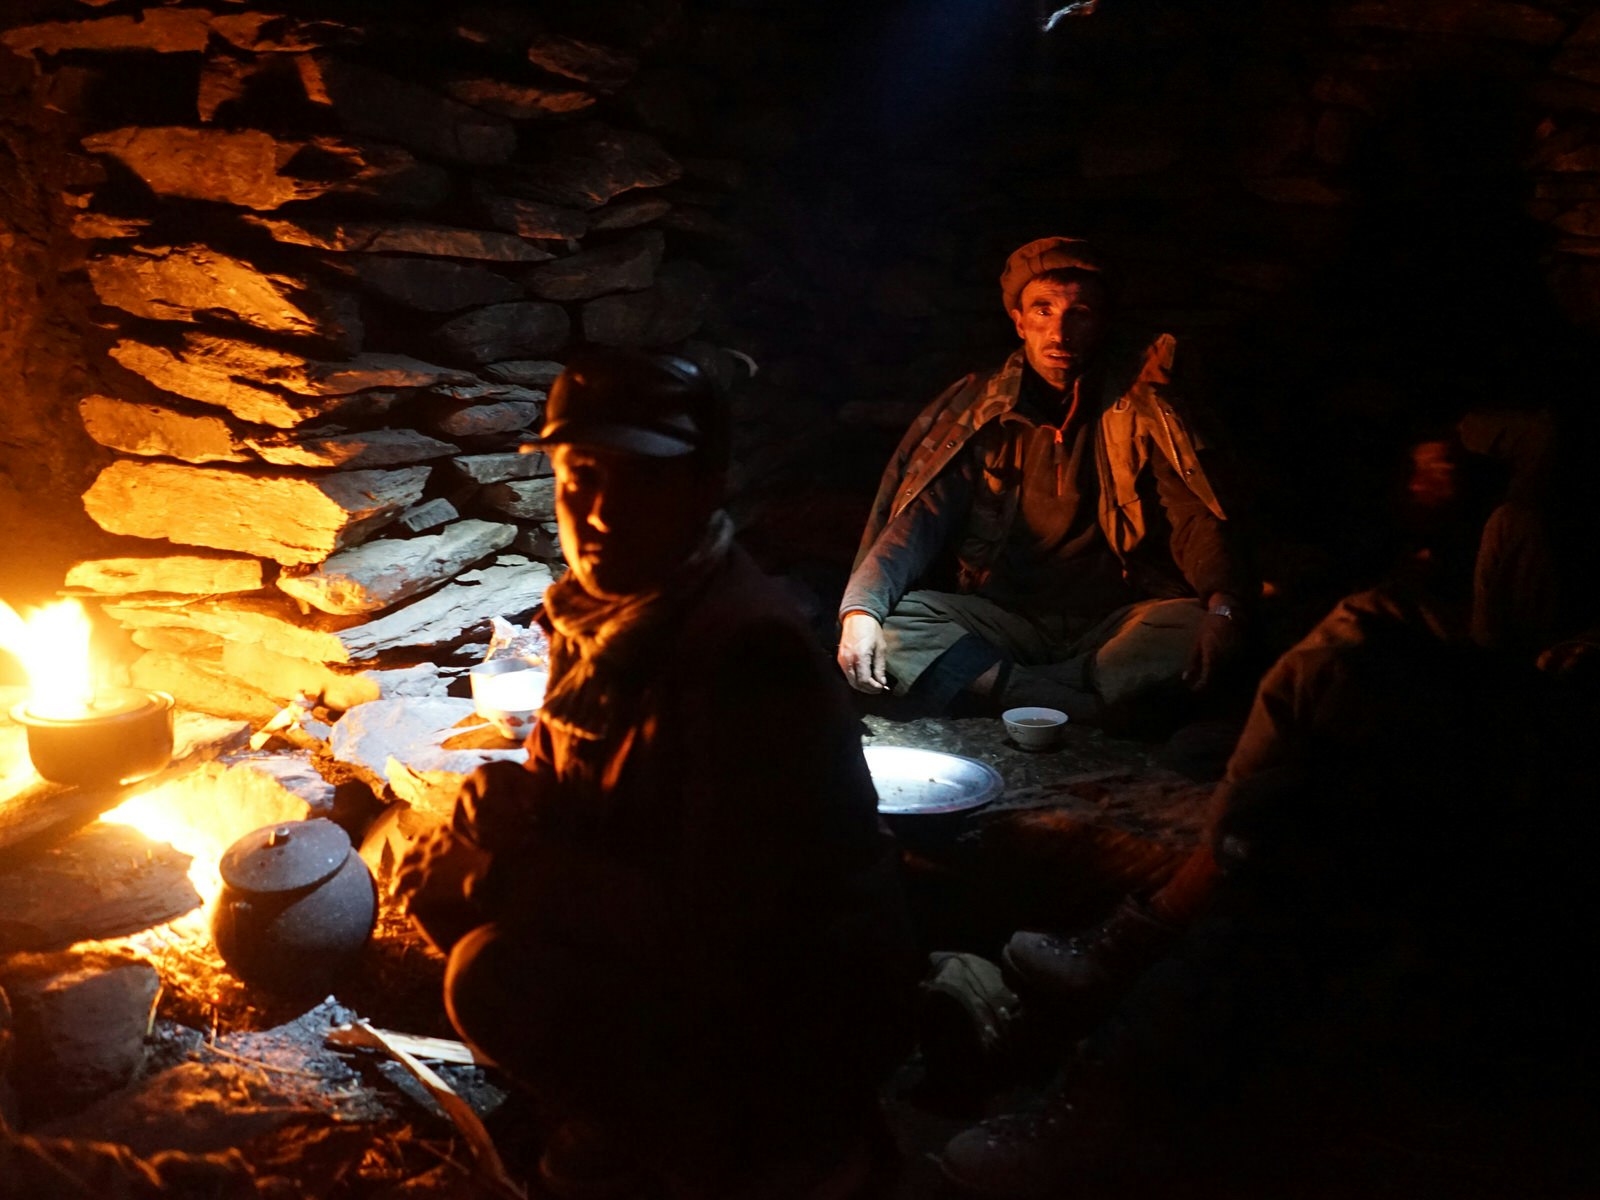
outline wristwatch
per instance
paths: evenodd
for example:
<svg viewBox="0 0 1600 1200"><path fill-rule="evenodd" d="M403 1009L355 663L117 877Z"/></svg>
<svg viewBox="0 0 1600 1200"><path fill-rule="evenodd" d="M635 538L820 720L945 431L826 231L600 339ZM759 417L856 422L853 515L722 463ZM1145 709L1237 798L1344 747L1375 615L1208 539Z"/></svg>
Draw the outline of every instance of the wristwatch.
<svg viewBox="0 0 1600 1200"><path fill-rule="evenodd" d="M1208 615L1214 615L1223 617L1231 621L1234 620L1234 610L1232 606L1224 603L1219 603L1209 608Z"/></svg>

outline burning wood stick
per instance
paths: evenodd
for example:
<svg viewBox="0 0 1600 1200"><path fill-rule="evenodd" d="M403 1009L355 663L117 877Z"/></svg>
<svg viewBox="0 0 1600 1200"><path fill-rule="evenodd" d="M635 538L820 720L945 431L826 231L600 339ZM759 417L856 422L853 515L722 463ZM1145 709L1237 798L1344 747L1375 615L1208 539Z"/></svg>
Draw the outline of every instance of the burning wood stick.
<svg viewBox="0 0 1600 1200"><path fill-rule="evenodd" d="M510 1178L488 1132L478 1117L445 1080L396 1041L396 1035L373 1027L363 1021L336 1031L343 1040L335 1044L355 1045L362 1044L385 1051L404 1066L432 1095L472 1148L476 1162L479 1182L504 1200L527 1200L527 1193ZM413 1041L442 1042L442 1039L408 1039ZM331 1032L328 1040L335 1040Z"/></svg>
<svg viewBox="0 0 1600 1200"><path fill-rule="evenodd" d="M334 1027L326 1036L326 1043L335 1047L347 1049L386 1049L390 1046L402 1048L416 1058L458 1065L473 1065L478 1061L466 1044L456 1040L412 1035L380 1029L364 1024ZM372 1035L379 1032L387 1045L376 1042Z"/></svg>

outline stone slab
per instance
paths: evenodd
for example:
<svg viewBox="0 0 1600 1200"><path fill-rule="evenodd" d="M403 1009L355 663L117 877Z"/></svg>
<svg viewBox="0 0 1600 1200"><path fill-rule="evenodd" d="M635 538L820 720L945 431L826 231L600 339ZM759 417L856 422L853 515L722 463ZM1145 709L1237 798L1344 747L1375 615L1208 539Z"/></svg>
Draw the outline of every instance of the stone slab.
<svg viewBox="0 0 1600 1200"><path fill-rule="evenodd" d="M599 345L625 347L663 347L693 335L703 322L713 285L709 272L699 264L689 260L679 260L662 267L656 286L645 291L604 296L586 303L581 310L581 326L586 339Z"/></svg>
<svg viewBox="0 0 1600 1200"><path fill-rule="evenodd" d="M516 534L516 526L469 519L450 525L439 533L404 539L377 539L339 552L307 571L283 573L276 581L279 590L323 612L338 615L360 615L380 611L441 584L474 563L508 546Z"/></svg>
<svg viewBox="0 0 1600 1200"><path fill-rule="evenodd" d="M455 445L410 429L379 429L375 430L329 433L318 437L309 429L262 438L247 438L246 445L261 459L279 466L362 469L410 464L457 454L458 449Z"/></svg>
<svg viewBox="0 0 1600 1200"><path fill-rule="evenodd" d="M47 22L20 26L0 34L0 41L15 52L53 55L68 51L149 51L157 53L198 53L204 50L210 35L212 14L204 9L152 8L140 13L115 15L87 20Z"/></svg>
<svg viewBox="0 0 1600 1200"><path fill-rule="evenodd" d="M395 522L396 527L411 533L419 533L457 519L460 513L450 501L441 497L437 497L426 501L402 512Z"/></svg>
<svg viewBox="0 0 1600 1200"><path fill-rule="evenodd" d="M443 313L520 298L522 290L515 281L479 265L404 255L360 254L347 260L353 274L364 289L389 301L417 311Z"/></svg>
<svg viewBox="0 0 1600 1200"><path fill-rule="evenodd" d="M552 33L541 33L533 38L528 48L528 60L546 71L602 91L614 91L624 86L637 70L637 60L629 55L598 43Z"/></svg>
<svg viewBox="0 0 1600 1200"><path fill-rule="evenodd" d="M126 1084L145 1061L144 1035L162 982L154 966L133 954L98 951L24 956L0 962L0 984L10 998L17 1029L15 1068L31 1082L21 1092L25 1118L31 1122L79 1110L99 1097Z"/></svg>
<svg viewBox="0 0 1600 1200"><path fill-rule="evenodd" d="M554 521L556 484L554 478L533 478L498 483L485 488L479 497L485 506L521 521Z"/></svg>
<svg viewBox="0 0 1600 1200"><path fill-rule="evenodd" d="M268 720L281 708L281 701L262 690L250 686L221 668L219 651L176 654L160 651L146 651L129 666L130 680L135 686L169 693L185 708L256 726Z"/></svg>
<svg viewBox="0 0 1600 1200"><path fill-rule="evenodd" d="M129 252L103 254L90 259L86 267L95 293L103 303L146 318L192 322L201 317L223 316L264 331L322 338L348 352L360 348L362 326L353 298L330 290L310 280L264 271L244 260L205 246L192 244L176 246L141 246Z"/></svg>
<svg viewBox="0 0 1600 1200"><path fill-rule="evenodd" d="M92 211L77 211L72 214L70 226L73 236L82 240L121 240L140 236L154 224L151 220L139 217L123 216Z"/></svg>
<svg viewBox="0 0 1600 1200"><path fill-rule="evenodd" d="M219 416L187 414L162 405L137 403L94 393L79 401L79 415L89 436L101 445L132 455L172 458L191 463L245 462L251 459L243 444L241 427Z"/></svg>
<svg viewBox="0 0 1600 1200"><path fill-rule="evenodd" d="M142 649L182 655L191 654L206 655L223 652L224 640L218 635L196 630L168 629L132 629L127 631L131 642Z"/></svg>
<svg viewBox="0 0 1600 1200"><path fill-rule="evenodd" d="M431 469L424 467L332 473L318 476L254 475L228 469L121 460L103 469L82 499L89 516L110 532L256 554L286 564L316 562L385 523L419 498Z"/></svg>
<svg viewBox="0 0 1600 1200"><path fill-rule="evenodd" d="M613 292L642 290L652 285L665 252L665 238L659 231L646 231L594 249L587 250L535 267L525 275L524 282L529 294L543 299L562 302L583 301Z"/></svg>
<svg viewBox="0 0 1600 1200"><path fill-rule="evenodd" d="M394 143L431 159L478 166L508 162L518 145L515 130L505 118L445 97L420 84L326 54L313 53L295 59L307 97L330 108L346 132Z"/></svg>
<svg viewBox="0 0 1600 1200"><path fill-rule="evenodd" d="M537 389L548 389L564 369L563 363L547 360L507 360L488 364L483 369L483 374L495 380Z"/></svg>
<svg viewBox="0 0 1600 1200"><path fill-rule="evenodd" d="M339 399L359 392L476 382L476 376L458 369L438 366L402 355L365 353L341 362L319 361L275 347L196 331L185 333L170 348L124 338L111 347L111 356L120 364L163 389L200 402L225 408L241 419L288 429L357 402Z"/></svg>
<svg viewBox="0 0 1600 1200"><path fill-rule="evenodd" d="M176 918L199 907L202 901L188 876L190 856L125 826L95 821L53 844L49 850L19 857L0 872L0 956L10 953L59 951L82 941L126 936Z"/></svg>
<svg viewBox="0 0 1600 1200"><path fill-rule="evenodd" d="M399 147L344 138L280 139L259 130L230 130L176 126L150 127L129 126L84 137L84 149L114 158L143 180L157 195L224 203L266 212L288 203L330 195L370 198L403 207L429 207L445 197L451 184L443 168L419 161ZM316 173L298 173L297 164L316 160Z"/></svg>
<svg viewBox="0 0 1600 1200"><path fill-rule="evenodd" d="M584 122L555 140L555 153L548 161L517 175L517 190L530 199L593 210L628 190L660 186L674 182L682 175L681 167L654 138L640 132L619 130L597 122Z"/></svg>
<svg viewBox="0 0 1600 1200"><path fill-rule="evenodd" d="M450 436L461 437L477 437L531 430L539 420L544 406L535 402L506 401L497 403L473 405L438 415L433 420L434 427Z"/></svg>
<svg viewBox="0 0 1600 1200"><path fill-rule="evenodd" d="M223 408L241 421L284 428L324 417L339 408L338 402L292 394L251 380L248 363L217 361L200 350L194 353L125 339L114 344L108 353L118 364L164 390L201 403ZM175 445L186 445L176 435L205 435L205 429L193 426L176 429L177 423L164 419L162 432L171 436Z"/></svg>
<svg viewBox="0 0 1600 1200"><path fill-rule="evenodd" d="M566 310L559 305L542 301L522 301L487 306L467 311L437 327L431 335L443 352L473 363L487 363L500 360L542 356L562 349L568 342L571 332L571 322Z"/></svg>
<svg viewBox="0 0 1600 1200"><path fill-rule="evenodd" d="M64 583L66 588L81 588L105 595L157 592L199 595L256 591L263 586L262 562L255 558L184 555L109 558L82 561L69 568Z"/></svg>
<svg viewBox="0 0 1600 1200"><path fill-rule="evenodd" d="M324 663L350 662L349 653L337 634L341 629L356 622L346 618L304 618L286 597L250 597L236 600L202 601L178 605L137 601L109 602L102 607L107 616L132 629L168 629L200 631L216 635L228 643L239 641L256 644L286 657Z"/></svg>
<svg viewBox="0 0 1600 1200"><path fill-rule="evenodd" d="M387 222L307 218L300 220L247 216L246 223L263 230L279 242L344 253L400 253L501 262L528 263L543 261L553 257L549 251L533 245L514 233L470 229L412 220Z"/></svg>
<svg viewBox="0 0 1600 1200"><path fill-rule="evenodd" d="M389 650L422 645L441 645L460 640L474 631L486 629L494 616L509 617L529 611L542 602L544 592L553 580L549 568L518 556L503 555L486 567L464 573L441 589L375 620L340 631L337 636L352 660L363 660Z"/></svg>
<svg viewBox="0 0 1600 1200"><path fill-rule="evenodd" d="M253 8L249 11L219 14L212 18L212 27L221 38L239 49L262 55L277 53L300 53L362 40L365 32L361 27L325 18L307 18Z"/></svg>
<svg viewBox="0 0 1600 1200"><path fill-rule="evenodd" d="M480 630L487 633L492 616L514 616L536 607L553 578L548 567L519 556L503 555L489 566L464 573L437 591L372 621L318 614L301 616L288 599L247 597L176 604L156 604L134 600L110 601L103 608L107 616L131 628L197 630L217 634L229 642L248 641L287 658L327 664L362 663L389 652L446 646Z"/></svg>
<svg viewBox="0 0 1600 1200"><path fill-rule="evenodd" d="M629 229L649 224L662 218L672 211L674 205L666 199L647 195L636 197L626 196L610 202L588 214L591 229L597 231L612 231Z"/></svg>
<svg viewBox="0 0 1600 1200"><path fill-rule="evenodd" d="M567 116L591 107L598 97L591 92L575 88L549 87L480 76L461 76L447 81L444 85L445 91L454 99L464 104L514 120L536 120L541 118Z"/></svg>
<svg viewBox="0 0 1600 1200"><path fill-rule="evenodd" d="M480 182L472 188L477 209L492 227L526 238L543 239L576 239L584 237L590 226L589 217L581 210L501 194Z"/></svg>
<svg viewBox="0 0 1600 1200"><path fill-rule="evenodd" d="M452 460L450 469L476 484L485 485L515 480L534 479L553 475L553 470L548 455L542 452L523 453L510 452L478 455L461 455Z"/></svg>

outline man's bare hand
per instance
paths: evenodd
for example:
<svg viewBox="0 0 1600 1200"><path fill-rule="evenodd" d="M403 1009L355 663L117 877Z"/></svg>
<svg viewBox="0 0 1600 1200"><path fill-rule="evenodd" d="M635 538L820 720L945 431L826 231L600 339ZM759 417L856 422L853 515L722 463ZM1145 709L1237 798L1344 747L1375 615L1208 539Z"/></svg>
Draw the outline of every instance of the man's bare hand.
<svg viewBox="0 0 1600 1200"><path fill-rule="evenodd" d="M837 657L838 663L851 687L865 693L881 693L888 690L887 673L887 644L882 627L876 618L865 612L853 612L844 617Z"/></svg>
<svg viewBox="0 0 1600 1200"><path fill-rule="evenodd" d="M1214 680L1224 664L1238 652L1242 639L1234 618L1208 611L1201 623L1193 651L1182 677L1192 691L1201 692Z"/></svg>

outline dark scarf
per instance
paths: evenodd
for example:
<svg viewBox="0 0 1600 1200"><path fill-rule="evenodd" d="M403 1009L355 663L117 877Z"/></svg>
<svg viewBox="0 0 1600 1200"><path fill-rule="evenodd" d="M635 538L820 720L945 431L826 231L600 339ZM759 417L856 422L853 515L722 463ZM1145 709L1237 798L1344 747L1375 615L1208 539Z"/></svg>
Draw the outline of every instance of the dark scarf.
<svg viewBox="0 0 1600 1200"><path fill-rule="evenodd" d="M592 742L603 741L637 689L637 668L659 642L659 633L699 591L711 574L724 563L732 543L733 526L726 512L713 513L702 541L662 589L616 598L598 598L587 592L570 572L545 591L545 613L556 634L551 643L551 684L545 696L540 720L573 737Z"/></svg>

